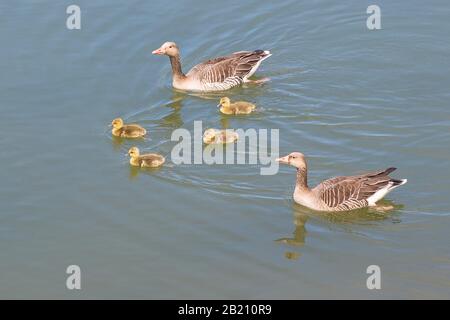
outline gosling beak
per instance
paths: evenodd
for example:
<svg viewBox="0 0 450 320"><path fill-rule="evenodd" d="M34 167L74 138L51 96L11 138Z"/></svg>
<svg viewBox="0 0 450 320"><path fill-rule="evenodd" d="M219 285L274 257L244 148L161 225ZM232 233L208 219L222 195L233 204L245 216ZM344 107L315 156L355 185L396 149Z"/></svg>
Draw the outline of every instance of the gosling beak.
<svg viewBox="0 0 450 320"><path fill-rule="evenodd" d="M162 55L163 54L163 50L160 48L158 49L157 49L153 51L152 50L152 54L157 55Z"/></svg>
<svg viewBox="0 0 450 320"><path fill-rule="evenodd" d="M221 106L220 102L219 104L216 106L220 108Z"/></svg>
<svg viewBox="0 0 450 320"><path fill-rule="evenodd" d="M289 164L289 156L285 156L280 158L275 159L275 161L280 162L278 163Z"/></svg>

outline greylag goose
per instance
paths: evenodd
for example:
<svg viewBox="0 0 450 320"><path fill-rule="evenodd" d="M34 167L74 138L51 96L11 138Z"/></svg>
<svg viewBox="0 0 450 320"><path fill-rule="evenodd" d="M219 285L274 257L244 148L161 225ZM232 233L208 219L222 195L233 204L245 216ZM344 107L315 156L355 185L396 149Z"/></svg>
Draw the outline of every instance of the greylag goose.
<svg viewBox="0 0 450 320"><path fill-rule="evenodd" d="M146 154L141 155L139 150L137 147L133 147L129 149L128 154L130 157L130 165L140 167L148 167L153 168L161 166L165 161L165 158L161 155L152 153Z"/></svg>
<svg viewBox="0 0 450 320"><path fill-rule="evenodd" d="M256 106L254 104L247 102L243 101L239 101L232 103L228 97L222 97L220 100L218 107L220 108L221 113L229 115L250 114L251 112L255 110Z"/></svg>
<svg viewBox="0 0 450 320"><path fill-rule="evenodd" d="M117 137L128 138L140 138L146 135L146 129L137 124L124 124L123 120L121 118L117 118L113 120L111 124L112 128L112 135Z"/></svg>
<svg viewBox="0 0 450 320"><path fill-rule="evenodd" d="M298 152L294 152L286 156L276 159L278 162L291 165L297 168L297 175L296 184L293 196L295 202L311 209L318 211L347 211L371 206L375 206L377 201L381 200L384 196L397 187L406 183L408 179L394 179L387 176L397 168L389 168L373 172L352 176L344 176L332 178L324 181L311 189L307 185L307 164L304 155Z"/></svg>
<svg viewBox="0 0 450 320"><path fill-rule="evenodd" d="M203 142L206 144L225 144L232 143L238 140L239 137L237 133L233 131L224 129L224 130L211 129L207 129L204 133L203 138Z"/></svg>
<svg viewBox="0 0 450 320"><path fill-rule="evenodd" d="M206 61L195 66L186 74L182 72L179 49L174 42L166 42L160 48L153 51L152 53L158 55L165 55L169 56L172 68L173 81L172 82L174 88L184 90L205 92L226 90L239 85L245 82L253 82L247 79L253 75L263 60L271 56L271 52L261 50L236 52L226 56L220 57Z"/></svg>

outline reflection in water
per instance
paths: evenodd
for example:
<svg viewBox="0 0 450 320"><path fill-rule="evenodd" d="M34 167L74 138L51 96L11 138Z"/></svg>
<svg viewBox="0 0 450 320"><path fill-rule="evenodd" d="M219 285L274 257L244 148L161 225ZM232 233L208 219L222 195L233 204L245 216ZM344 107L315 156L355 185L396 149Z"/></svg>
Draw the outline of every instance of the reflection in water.
<svg viewBox="0 0 450 320"><path fill-rule="evenodd" d="M180 112L183 105L183 101L187 96L186 94L175 90L173 92L171 101L164 106L174 109L169 115L164 117L159 121L162 126L173 128L181 128L183 125L183 121L181 117L181 113Z"/></svg>
<svg viewBox="0 0 450 320"><path fill-rule="evenodd" d="M116 151L120 151L122 145L125 140L125 139L116 136L112 136L112 145L114 150Z"/></svg>
<svg viewBox="0 0 450 320"><path fill-rule="evenodd" d="M308 219L308 215L307 215L303 213L298 213L294 212L294 217L293 222L295 226L295 229L292 237L281 238L276 240L278 242L286 244L293 246L302 246L305 244L306 232L305 224Z"/></svg>
<svg viewBox="0 0 450 320"><path fill-rule="evenodd" d="M276 242L282 243L291 246L300 247L305 244L307 232L306 229L306 223L308 219L319 219L327 221L335 225L345 225L345 232L351 232L351 224L369 224L378 221L390 219L392 223L397 223L401 221L396 217L396 213L405 206L401 205L397 205L387 200L379 201L379 206L344 212L316 212L292 202L293 216L293 221L295 228L292 237L288 237L277 239ZM285 258L292 260L297 260L301 255L301 253L293 251L285 251Z"/></svg>
<svg viewBox="0 0 450 320"><path fill-rule="evenodd" d="M291 237L281 238L275 241L286 244L292 246L300 247L304 245L306 237L307 232L305 226L306 222L308 219L308 215L302 212L295 212L294 208L293 220L294 226L295 224L295 229ZM297 260L301 255L301 253L293 251L285 251L285 257L290 260Z"/></svg>
<svg viewBox="0 0 450 320"><path fill-rule="evenodd" d="M221 115L220 120L221 125L221 129L228 129L229 127L229 117Z"/></svg>
<svg viewBox="0 0 450 320"><path fill-rule="evenodd" d="M403 208L403 205L394 204L392 201L387 200L383 200L378 203L378 206L354 210L346 212L326 212L314 211L300 205L294 203L293 206L294 214L300 214L307 215L311 218L316 218L325 220L334 224L370 224L376 221L385 220L389 218L393 219L395 212Z"/></svg>
<svg viewBox="0 0 450 320"><path fill-rule="evenodd" d="M114 150L117 151L121 151L123 143L127 141L128 141L132 143L138 143L143 142L147 140L145 137L135 138L123 138L115 136L111 136L112 138L112 145Z"/></svg>
<svg viewBox="0 0 450 320"><path fill-rule="evenodd" d="M145 174L153 174L160 171L163 166L154 168L148 167L143 168L135 166L129 165L129 179L132 180L136 180L140 173Z"/></svg>
<svg viewBox="0 0 450 320"><path fill-rule="evenodd" d="M301 255L300 253L296 252L287 251L286 253L285 251L285 257L290 260L298 260L298 259Z"/></svg>
<svg viewBox="0 0 450 320"><path fill-rule="evenodd" d="M129 165L129 179L131 180L135 180L137 177L141 168L134 166Z"/></svg>

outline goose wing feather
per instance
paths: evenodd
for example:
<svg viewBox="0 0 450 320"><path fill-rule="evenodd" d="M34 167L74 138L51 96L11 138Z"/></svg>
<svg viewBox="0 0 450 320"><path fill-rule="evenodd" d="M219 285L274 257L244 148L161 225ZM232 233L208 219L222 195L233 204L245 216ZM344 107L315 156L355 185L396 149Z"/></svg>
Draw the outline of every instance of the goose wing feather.
<svg viewBox="0 0 450 320"><path fill-rule="evenodd" d="M271 54L261 50L256 50L254 51L246 51L236 52L230 55L209 60L195 66L187 73L187 77L191 77L199 80L204 83L222 83L229 79L239 80L242 81L258 63L261 60Z"/></svg>
<svg viewBox="0 0 450 320"><path fill-rule="evenodd" d="M355 176L345 176L332 178L324 181L313 189L313 191L328 207L346 210L359 208L367 205L367 199L381 189L387 186L393 180L387 175L391 172L395 170L395 168L390 168L386 169Z"/></svg>

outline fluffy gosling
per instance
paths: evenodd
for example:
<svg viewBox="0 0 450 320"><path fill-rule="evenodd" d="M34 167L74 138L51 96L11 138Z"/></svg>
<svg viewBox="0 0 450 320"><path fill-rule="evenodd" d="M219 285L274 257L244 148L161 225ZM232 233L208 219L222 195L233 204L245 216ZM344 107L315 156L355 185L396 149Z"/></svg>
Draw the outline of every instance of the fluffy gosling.
<svg viewBox="0 0 450 320"><path fill-rule="evenodd" d="M130 165L134 166L143 167L148 167L153 168L161 166L165 162L165 158L161 155L152 153L140 155L140 151L137 147L133 147L129 149L128 154L130 157Z"/></svg>
<svg viewBox="0 0 450 320"><path fill-rule="evenodd" d="M239 101L232 103L228 97L222 97L220 100L218 107L220 108L220 112L227 115L249 114L254 111L257 107L253 104L248 102L243 101Z"/></svg>
<svg viewBox="0 0 450 320"><path fill-rule="evenodd" d="M206 144L225 144L232 143L238 140L239 137L237 133L233 131L229 130L228 130L207 129L204 133L203 138L203 142Z"/></svg>
<svg viewBox="0 0 450 320"><path fill-rule="evenodd" d="M147 132L146 133L146 129L137 124L124 124L123 120L121 118L117 118L112 121L111 126L113 127L112 130L112 135L117 137L126 138L140 138L145 136Z"/></svg>

